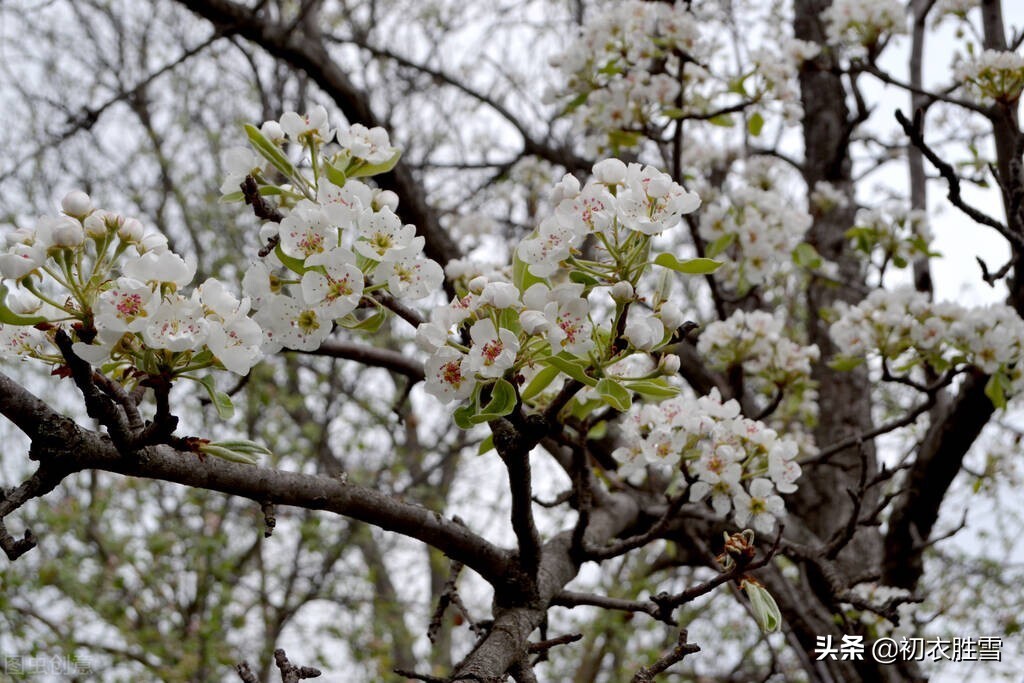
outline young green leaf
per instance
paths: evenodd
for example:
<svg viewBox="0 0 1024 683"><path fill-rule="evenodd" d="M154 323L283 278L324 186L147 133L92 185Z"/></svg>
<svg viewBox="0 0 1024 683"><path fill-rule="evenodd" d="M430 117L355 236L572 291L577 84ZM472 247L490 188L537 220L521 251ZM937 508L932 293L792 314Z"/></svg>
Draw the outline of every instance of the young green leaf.
<svg viewBox="0 0 1024 683"><path fill-rule="evenodd" d="M259 129L250 124L246 124L244 128L247 135L254 148L281 172L290 178L295 176L297 172L293 164L289 161L280 148L275 145L262 134Z"/></svg>
<svg viewBox="0 0 1024 683"><path fill-rule="evenodd" d="M671 254L667 253L660 253L652 260L656 265L687 274L707 274L715 272L723 263L710 258L694 258L683 261L681 261Z"/></svg>
<svg viewBox="0 0 1024 683"><path fill-rule="evenodd" d="M596 384L596 389L599 395L611 406L620 412L624 412L628 410L631 404L632 400L630 392L619 382L608 378L603 378Z"/></svg>

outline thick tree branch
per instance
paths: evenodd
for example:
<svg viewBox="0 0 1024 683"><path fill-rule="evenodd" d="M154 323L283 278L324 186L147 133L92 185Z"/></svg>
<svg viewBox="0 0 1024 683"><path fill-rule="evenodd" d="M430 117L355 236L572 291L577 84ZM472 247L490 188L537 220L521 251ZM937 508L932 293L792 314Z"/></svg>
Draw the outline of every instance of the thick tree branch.
<svg viewBox="0 0 1024 683"><path fill-rule="evenodd" d="M203 457L165 445L148 446L126 454L119 452L108 437L78 426L48 407L0 372L0 412L20 426L31 416L38 422L25 430L34 438L32 453L40 462L41 468L53 468L58 481L71 472L92 469L182 484L248 498L260 504L268 503L329 511L409 536L434 547L478 572L489 581L500 584L507 569L510 552L491 544L465 527L429 509L390 497L374 489L346 482L342 479L239 464L214 457ZM52 477L44 480L49 486Z"/></svg>
<svg viewBox="0 0 1024 683"><path fill-rule="evenodd" d="M306 353L313 355L325 356L353 360L365 365L384 368L407 377L413 382L423 381L424 377L423 363L397 351L369 346L345 340L330 339L326 341L317 349Z"/></svg>
<svg viewBox="0 0 1024 683"><path fill-rule="evenodd" d="M924 543L929 537L948 489L962 466L963 458L993 414L995 408L984 392L988 376L974 369L968 376L955 399L939 410L923 440L914 463L908 473L903 493L896 500L885 539L882 578L885 584L910 589L914 588L923 571L922 555Z"/></svg>

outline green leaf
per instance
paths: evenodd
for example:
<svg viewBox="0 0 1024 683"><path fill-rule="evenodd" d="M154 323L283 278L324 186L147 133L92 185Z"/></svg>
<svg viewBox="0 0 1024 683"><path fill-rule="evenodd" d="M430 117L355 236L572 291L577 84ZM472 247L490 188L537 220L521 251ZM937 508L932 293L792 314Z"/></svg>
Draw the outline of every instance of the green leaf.
<svg viewBox="0 0 1024 683"><path fill-rule="evenodd" d="M11 325L33 325L47 321L46 317L22 315L15 313L6 305L6 300L8 293L8 289L5 284L0 284L0 323Z"/></svg>
<svg viewBox="0 0 1024 683"><path fill-rule="evenodd" d="M212 376L207 376L200 378L193 378L205 388L220 419L228 419L233 415L234 411L233 403L228 395L216 389L214 380Z"/></svg>
<svg viewBox="0 0 1024 683"><path fill-rule="evenodd" d="M325 160L322 167L326 174L327 178L330 182L338 187L343 187L347 181L347 177L344 171Z"/></svg>
<svg viewBox="0 0 1024 683"><path fill-rule="evenodd" d="M250 124L245 124L245 131L250 141L255 149L280 171L288 177L294 177L297 173L296 169L284 154L282 150L265 137L258 128Z"/></svg>
<svg viewBox="0 0 1024 683"><path fill-rule="evenodd" d="M479 445L477 455L482 455L494 449L494 443L493 434L488 434Z"/></svg>
<svg viewBox="0 0 1024 683"><path fill-rule="evenodd" d="M353 178L366 177L385 173L393 169L401 157L401 151L396 149L392 157L382 162L375 164L365 164L357 166L349 171L348 177Z"/></svg>
<svg viewBox="0 0 1024 683"><path fill-rule="evenodd" d="M836 356L827 363L827 366L837 371L848 371L853 369L864 363L865 359L864 357L852 356Z"/></svg>
<svg viewBox="0 0 1024 683"><path fill-rule="evenodd" d="M305 273L307 269L304 260L301 260L288 255L284 252L279 242L275 247L275 254L285 267L300 275Z"/></svg>
<svg viewBox="0 0 1024 683"><path fill-rule="evenodd" d="M597 385L597 380L591 377L586 374L587 363L584 361L566 352L548 358L543 361L555 367L572 378L585 384L592 387Z"/></svg>
<svg viewBox="0 0 1024 683"><path fill-rule="evenodd" d="M578 95L568 102L560 114L563 116L573 112L581 106L586 103L590 93L588 92L583 92Z"/></svg>
<svg viewBox="0 0 1024 683"><path fill-rule="evenodd" d="M590 286L595 286L599 284L598 280L588 274L581 271L572 270L569 274L570 281Z"/></svg>
<svg viewBox="0 0 1024 683"><path fill-rule="evenodd" d="M765 122L763 117L759 112L755 112L748 118L747 125L747 129L751 136L757 137L761 132Z"/></svg>
<svg viewBox="0 0 1024 683"><path fill-rule="evenodd" d="M678 272L689 274L707 274L715 272L723 263L710 258L694 258L683 261L681 261L671 254L667 253L660 253L654 258L653 263L660 266L674 270Z"/></svg>
<svg viewBox="0 0 1024 683"><path fill-rule="evenodd" d="M553 365L550 365L541 369L526 386L522 391L521 396L524 401L530 400L538 395L548 387L560 373L559 368Z"/></svg>
<svg viewBox="0 0 1024 683"><path fill-rule="evenodd" d="M214 456L228 461L251 465L257 465L257 460L253 455L222 447L212 443L210 444L203 444L199 449L200 453Z"/></svg>
<svg viewBox="0 0 1024 683"><path fill-rule="evenodd" d="M730 247L735 241L737 236L736 233L727 233L707 245L705 249L705 255L709 258L714 258Z"/></svg>
<svg viewBox="0 0 1024 683"><path fill-rule="evenodd" d="M388 314L382 308L373 314L351 326L350 329L363 331L371 334L376 332L388 318Z"/></svg>
<svg viewBox="0 0 1024 683"><path fill-rule="evenodd" d="M626 412L630 407L632 400L630 392L618 381L608 378L603 378L597 382L596 389L599 395L612 407L621 412Z"/></svg>
<svg viewBox="0 0 1024 683"><path fill-rule="evenodd" d="M607 435L608 429L608 424L606 420L600 420L589 429L585 438L588 440L598 440L602 439Z"/></svg>
<svg viewBox="0 0 1024 683"><path fill-rule="evenodd" d="M749 73L730 81L728 85L728 92L737 94L746 97L745 81L751 74Z"/></svg>
<svg viewBox="0 0 1024 683"><path fill-rule="evenodd" d="M528 288L537 283L546 283L544 279L534 275L529 270L529 266L518 255L517 250L513 255L513 283L521 293L525 293Z"/></svg>
<svg viewBox="0 0 1024 683"><path fill-rule="evenodd" d="M1007 404L1006 391L1009 387L1005 376L1002 372L998 372L990 377L983 391L997 409L1005 409Z"/></svg>
<svg viewBox="0 0 1024 683"><path fill-rule="evenodd" d="M611 147L618 149L635 147L639 144L642 134L632 131L613 130L608 132L608 140Z"/></svg>
<svg viewBox="0 0 1024 683"><path fill-rule="evenodd" d="M511 383L503 379L498 379L492 387L491 392L491 397L487 404L481 408L480 412L470 418L471 422L478 424L496 419L507 415L513 411L517 404L517 397L514 388Z"/></svg>
<svg viewBox="0 0 1024 683"><path fill-rule="evenodd" d="M475 423L471 420L476 413L477 404L475 398L473 401L457 408L453 413L453 420L458 427L464 430L467 430L473 427Z"/></svg>
<svg viewBox="0 0 1024 683"><path fill-rule="evenodd" d="M794 249L792 253L792 257L795 264L801 267L811 269L819 268L823 263L822 259L813 245L805 242L800 242Z"/></svg>
<svg viewBox="0 0 1024 683"><path fill-rule="evenodd" d="M663 399L676 396L680 392L677 388L667 384L664 379L654 379L630 381L624 382L624 386L631 391L653 399Z"/></svg>
<svg viewBox="0 0 1024 683"><path fill-rule="evenodd" d="M732 127L735 122L733 116L726 114L720 114L706 120L713 125L723 127Z"/></svg>

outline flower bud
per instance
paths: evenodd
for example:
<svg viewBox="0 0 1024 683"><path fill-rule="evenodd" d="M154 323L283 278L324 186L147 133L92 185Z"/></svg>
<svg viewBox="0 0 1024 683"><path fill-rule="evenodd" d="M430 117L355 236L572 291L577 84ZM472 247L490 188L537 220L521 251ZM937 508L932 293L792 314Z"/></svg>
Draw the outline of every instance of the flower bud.
<svg viewBox="0 0 1024 683"><path fill-rule="evenodd" d="M627 173L627 167L620 159L609 158L596 163L593 167L593 174L599 182L609 185L616 184L621 184L625 182Z"/></svg>
<svg viewBox="0 0 1024 683"><path fill-rule="evenodd" d="M142 224L138 219L132 218L126 218L118 229L118 235L121 240L127 243L134 243L144 241L144 229ZM153 248L147 246L146 249Z"/></svg>
<svg viewBox="0 0 1024 683"><path fill-rule="evenodd" d="M60 216L49 221L47 226L49 231L49 245L61 248L72 248L77 247L83 244L85 239L85 234L82 226L79 221L67 216Z"/></svg>
<svg viewBox="0 0 1024 683"><path fill-rule="evenodd" d="M14 289L9 292L6 300L6 304L9 309L16 314L21 315L29 315L35 313L41 309L43 302L27 291L19 289Z"/></svg>
<svg viewBox="0 0 1024 683"><path fill-rule="evenodd" d="M539 333L546 329L548 325L548 321L542 312L534 310L525 310L520 315L520 323L524 331L529 335L534 335Z"/></svg>
<svg viewBox="0 0 1024 683"><path fill-rule="evenodd" d="M482 276L477 276L469 281L468 286L469 291L475 294L481 294L488 283L487 277Z"/></svg>
<svg viewBox="0 0 1024 683"><path fill-rule="evenodd" d="M659 365L659 369L663 375L672 376L678 373L681 365L681 361L679 356L675 354L665 354L660 358Z"/></svg>
<svg viewBox="0 0 1024 683"><path fill-rule="evenodd" d="M70 216L82 218L88 215L93 209L90 197L85 192L78 190L74 190L65 195L61 202L63 211Z"/></svg>
<svg viewBox="0 0 1024 683"><path fill-rule="evenodd" d="M273 142L284 139L285 135L284 131L277 121L267 121L262 124L260 130L261 134L268 139Z"/></svg>
<svg viewBox="0 0 1024 683"><path fill-rule="evenodd" d="M614 284L611 289L611 296L613 300L619 303L625 303L633 300L635 294L632 285L627 281L619 281Z"/></svg>
<svg viewBox="0 0 1024 683"><path fill-rule="evenodd" d="M108 233L108 218L111 214L102 210L96 210L84 219L83 224L86 233L90 238L97 239L103 239Z"/></svg>
<svg viewBox="0 0 1024 683"><path fill-rule="evenodd" d="M659 310L659 316L667 329L674 331L678 329L683 324L685 317L677 305L666 301L661 306Z"/></svg>
<svg viewBox="0 0 1024 683"><path fill-rule="evenodd" d="M481 299L486 303L496 308L501 309L508 308L518 303L520 299L518 290L514 285L504 282L489 282L483 289L481 295Z"/></svg>
<svg viewBox="0 0 1024 683"><path fill-rule="evenodd" d="M159 233L149 233L139 239L136 248L141 255L148 252L161 253L168 251L168 242L166 237ZM140 234L143 229L140 222L138 228ZM126 227L129 221L135 220L129 218L126 222Z"/></svg>
<svg viewBox="0 0 1024 683"><path fill-rule="evenodd" d="M387 208L394 212L397 211L399 200L398 196L395 192L388 190L382 190L377 192L373 199L373 203L375 210L382 210L383 208Z"/></svg>

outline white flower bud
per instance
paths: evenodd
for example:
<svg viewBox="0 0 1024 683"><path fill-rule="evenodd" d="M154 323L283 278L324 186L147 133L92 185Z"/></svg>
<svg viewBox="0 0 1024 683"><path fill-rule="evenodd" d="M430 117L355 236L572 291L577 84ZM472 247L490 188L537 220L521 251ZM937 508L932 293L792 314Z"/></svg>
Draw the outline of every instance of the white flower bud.
<svg viewBox="0 0 1024 683"><path fill-rule="evenodd" d="M520 315L520 323L524 331L529 335L533 335L538 334L545 330L548 326L548 321L543 312L534 310L525 310Z"/></svg>
<svg viewBox="0 0 1024 683"><path fill-rule="evenodd" d="M672 376L678 373L681 365L681 361L679 356L675 354L664 354L659 361L659 369L663 375Z"/></svg>
<svg viewBox="0 0 1024 683"><path fill-rule="evenodd" d="M626 181L627 169L625 163L618 159L610 158L596 163L593 167L593 173L596 179L600 182L608 185L617 184L622 184Z"/></svg>
<svg viewBox="0 0 1024 683"><path fill-rule="evenodd" d="M90 197L85 192L78 190L74 190L65 195L62 201L62 208L64 212L73 217L82 218L89 214L93 209Z"/></svg>
<svg viewBox="0 0 1024 683"><path fill-rule="evenodd" d="M51 246L65 248L73 248L79 246L84 243L85 235L82 225L76 220L67 216L60 216L48 221L47 226L49 237L48 241Z"/></svg>
<svg viewBox="0 0 1024 683"><path fill-rule="evenodd" d="M673 303L667 301L662 303L659 312L659 316L667 329L674 331L678 329L683 324L685 317L679 307Z"/></svg>
<svg viewBox="0 0 1024 683"><path fill-rule="evenodd" d="M132 218L126 218L121 224L118 229L118 235L121 240L127 243L139 243L140 249L143 245L140 243L153 236L144 237L144 228L142 224L138 219ZM146 246L147 250L153 247Z"/></svg>
<svg viewBox="0 0 1024 683"><path fill-rule="evenodd" d="M468 286L469 291L475 294L481 294L488 283L487 277L482 276L477 276L469 281Z"/></svg>
<svg viewBox="0 0 1024 683"><path fill-rule="evenodd" d="M113 215L105 211L101 210L96 210L84 219L83 223L86 234L91 238L100 239L106 236L108 232L108 217Z"/></svg>
<svg viewBox="0 0 1024 683"><path fill-rule="evenodd" d="M273 142L284 139L285 135L284 131L277 121L266 121L261 126L260 131L266 138Z"/></svg>
<svg viewBox="0 0 1024 683"><path fill-rule="evenodd" d="M375 210L379 211L385 208L389 208L392 212L396 211L399 204L399 200L398 196L395 192L388 190L381 190L376 193L373 200L373 205Z"/></svg>
<svg viewBox="0 0 1024 683"><path fill-rule="evenodd" d="M136 248L141 255L147 252L153 252L159 254L169 251L167 237L159 233L149 233L139 239ZM138 226L141 228L141 224Z"/></svg>
<svg viewBox="0 0 1024 683"><path fill-rule="evenodd" d="M613 300L619 303L625 303L633 300L634 296L634 290L631 284L627 281L619 281L614 284L611 289L611 296Z"/></svg>
<svg viewBox="0 0 1024 683"><path fill-rule="evenodd" d="M27 315L35 313L42 308L42 301L24 290L18 289L14 289L9 292L7 297L6 304L9 309L16 314L23 315Z"/></svg>
<svg viewBox="0 0 1024 683"><path fill-rule="evenodd" d="M504 282L489 282L483 289L481 295L481 299L485 302L499 309L508 308L518 303L520 299L518 290L514 285Z"/></svg>

